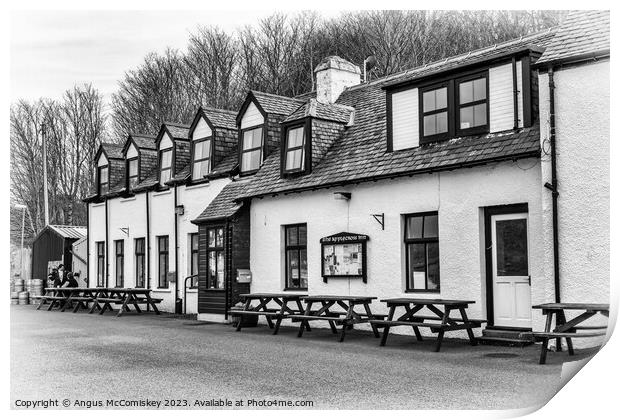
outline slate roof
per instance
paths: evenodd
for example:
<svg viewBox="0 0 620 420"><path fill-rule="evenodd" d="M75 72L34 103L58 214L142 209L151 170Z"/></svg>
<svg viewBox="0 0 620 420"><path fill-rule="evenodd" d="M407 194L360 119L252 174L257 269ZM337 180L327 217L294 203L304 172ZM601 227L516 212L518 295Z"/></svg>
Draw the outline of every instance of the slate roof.
<svg viewBox="0 0 620 420"><path fill-rule="evenodd" d="M550 28L550 29L498 44L451 57L391 75L381 79L376 80L370 83L377 83L387 87L393 85L409 82L420 78L474 64L529 48L536 49L544 49L552 40L556 32L557 28Z"/></svg>
<svg viewBox="0 0 620 420"><path fill-rule="evenodd" d="M595 56L609 54L610 50L610 12L606 10L574 11L570 12L560 26L555 36L543 54L537 62L538 65L545 63L566 61L586 55L590 55Z"/></svg>
<svg viewBox="0 0 620 420"><path fill-rule="evenodd" d="M148 189L158 184L158 174L156 168L153 168L152 172L141 182L132 189L135 192L143 191Z"/></svg>
<svg viewBox="0 0 620 420"><path fill-rule="evenodd" d="M142 149L149 149L156 150L156 144L155 142L156 136L154 136L143 134L132 134L131 137L138 147Z"/></svg>
<svg viewBox="0 0 620 420"><path fill-rule="evenodd" d="M315 99L310 99L286 118L283 122L293 121L309 117L348 124L352 122L352 116L354 115L355 109L351 107L337 104L326 104L319 102Z"/></svg>
<svg viewBox="0 0 620 420"><path fill-rule="evenodd" d="M238 150L236 147L228 153L221 161L214 165L210 174L209 173L209 177L213 178L218 177L231 172L238 164Z"/></svg>
<svg viewBox="0 0 620 420"><path fill-rule="evenodd" d="M105 151L106 154L108 158L113 159L124 159L123 150L123 146L122 144L110 143L102 143L101 145Z"/></svg>
<svg viewBox="0 0 620 420"><path fill-rule="evenodd" d="M241 178L227 184L222 190L196 219L192 221L194 223L231 217L242 207L242 203L235 202L235 198L245 194L245 191L253 182L252 176L248 178Z"/></svg>
<svg viewBox="0 0 620 420"><path fill-rule="evenodd" d="M56 233L64 238L75 239L81 239L86 238L87 232L87 228L84 226L57 225L48 225L47 227L52 230Z"/></svg>
<svg viewBox="0 0 620 420"><path fill-rule="evenodd" d="M333 145L318 165L314 167L310 174L293 178L281 178L280 173L280 153L274 153L268 157L250 185L236 198L240 199L263 196L271 194L329 187L349 183L434 171L452 169L462 166L471 166L486 162L540 155L538 126L498 133L464 137L422 146L406 150L387 152L385 93L378 84L367 84L345 90L337 102L343 105L356 106L355 122Z"/></svg>
<svg viewBox="0 0 620 420"><path fill-rule="evenodd" d="M222 128L226 128L235 130L237 129L236 122L236 118L237 112L233 111L208 107L202 107L202 110L213 126Z"/></svg>
<svg viewBox="0 0 620 420"><path fill-rule="evenodd" d="M172 136L176 139L189 140L189 132L190 126L188 125L178 123L164 122L165 125Z"/></svg>
<svg viewBox="0 0 620 420"><path fill-rule="evenodd" d="M304 104L303 100L271 94L252 90L251 92L257 100L264 111L269 114L288 115Z"/></svg>

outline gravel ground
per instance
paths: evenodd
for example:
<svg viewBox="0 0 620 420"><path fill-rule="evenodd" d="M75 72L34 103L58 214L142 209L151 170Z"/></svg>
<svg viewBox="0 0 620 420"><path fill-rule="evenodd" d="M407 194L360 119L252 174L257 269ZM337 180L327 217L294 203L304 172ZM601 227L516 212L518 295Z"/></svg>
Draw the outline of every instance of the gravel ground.
<svg viewBox="0 0 620 420"><path fill-rule="evenodd" d="M16 406L16 400L61 399L94 401L121 400L187 400L188 408L197 408L194 402L216 399L243 400L246 405L248 400L310 400L315 408L371 409L376 408L441 409L500 409L521 408L544 403L560 388L561 363L569 358L564 354L549 354L548 365L537 365L539 345L521 348L482 346L472 347L460 340L444 340L441 353L432 353L433 341L418 343L410 336L391 335L387 347L381 348L371 333L351 330L344 343L338 343L329 330L316 328L299 340L293 328L283 327L278 336L273 336L266 327L250 328L237 332L230 326L145 314L115 318L113 314L97 315L36 311L34 306L11 306L11 405ZM589 355L591 351L577 349L577 357Z"/></svg>

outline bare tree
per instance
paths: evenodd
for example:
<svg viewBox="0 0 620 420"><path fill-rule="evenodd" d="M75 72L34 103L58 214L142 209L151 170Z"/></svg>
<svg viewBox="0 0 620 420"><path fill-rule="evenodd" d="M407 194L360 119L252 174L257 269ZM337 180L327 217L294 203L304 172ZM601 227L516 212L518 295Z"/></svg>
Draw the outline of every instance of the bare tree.
<svg viewBox="0 0 620 420"><path fill-rule="evenodd" d="M20 101L12 106L10 118L11 124L10 140L11 146L11 200L27 205L30 218L27 233L30 238L44 226L43 181L42 173L43 165L43 140L46 139L47 155L50 224L85 224L86 220L85 206L81 201L88 193L93 181L92 162L96 149L106 135L102 96L89 84L65 92L61 101L55 101L42 99L34 102Z"/></svg>

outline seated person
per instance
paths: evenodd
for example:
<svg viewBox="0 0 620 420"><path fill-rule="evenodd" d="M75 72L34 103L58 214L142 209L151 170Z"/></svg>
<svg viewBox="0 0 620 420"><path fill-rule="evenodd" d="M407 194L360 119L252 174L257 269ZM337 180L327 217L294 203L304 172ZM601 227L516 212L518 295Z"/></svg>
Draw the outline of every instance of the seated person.
<svg viewBox="0 0 620 420"><path fill-rule="evenodd" d="M73 273L69 271L69 272L66 273L66 276L64 282L63 282L61 287L67 287L74 288L79 286L77 281L75 278Z"/></svg>

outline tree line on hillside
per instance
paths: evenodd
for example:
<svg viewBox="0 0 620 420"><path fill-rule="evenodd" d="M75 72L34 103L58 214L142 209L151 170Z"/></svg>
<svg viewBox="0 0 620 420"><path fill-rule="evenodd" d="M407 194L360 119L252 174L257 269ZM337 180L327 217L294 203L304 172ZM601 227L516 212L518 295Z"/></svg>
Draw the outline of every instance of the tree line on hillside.
<svg viewBox="0 0 620 420"><path fill-rule="evenodd" d="M188 123L199 105L237 110L248 89L288 96L294 96L314 90L313 70L322 59L330 55L338 55L360 66L366 57L373 55L377 58L377 65L370 73L370 78L377 78L475 49L491 45L557 25L564 13L556 11L364 11L345 13L336 18L322 19L316 12L304 12L294 15L275 14L261 20L254 26L247 26L234 33L227 33L214 26L202 26L190 35L186 51L168 49L160 54L150 53L139 67L126 72L112 101L112 132L118 139L130 132L155 133L163 121Z"/></svg>
<svg viewBox="0 0 620 420"><path fill-rule="evenodd" d="M155 134L163 121L189 123L199 105L237 110L249 89L289 96L294 96L314 90L313 68L328 55L338 55L361 66L366 56L375 55L378 64L369 73L370 80L460 53L490 45L557 25L565 13L554 11L364 11L344 13L335 18L325 19L315 12L303 12L293 15L275 14L230 34L214 26L201 26L191 33L185 50L166 49L163 53L149 53L139 66L126 72L111 100L111 112L105 112L102 95L91 85L78 86L66 91L60 100L44 99L14 102L10 110L11 178L11 201L25 204L28 208L26 235L30 238L44 226L42 137L46 137L50 223L82 225L86 224L86 208L81 199L88 194L94 181L93 156L102 141L123 142L129 133ZM11 209L11 238L18 238L21 227L21 212Z"/></svg>

